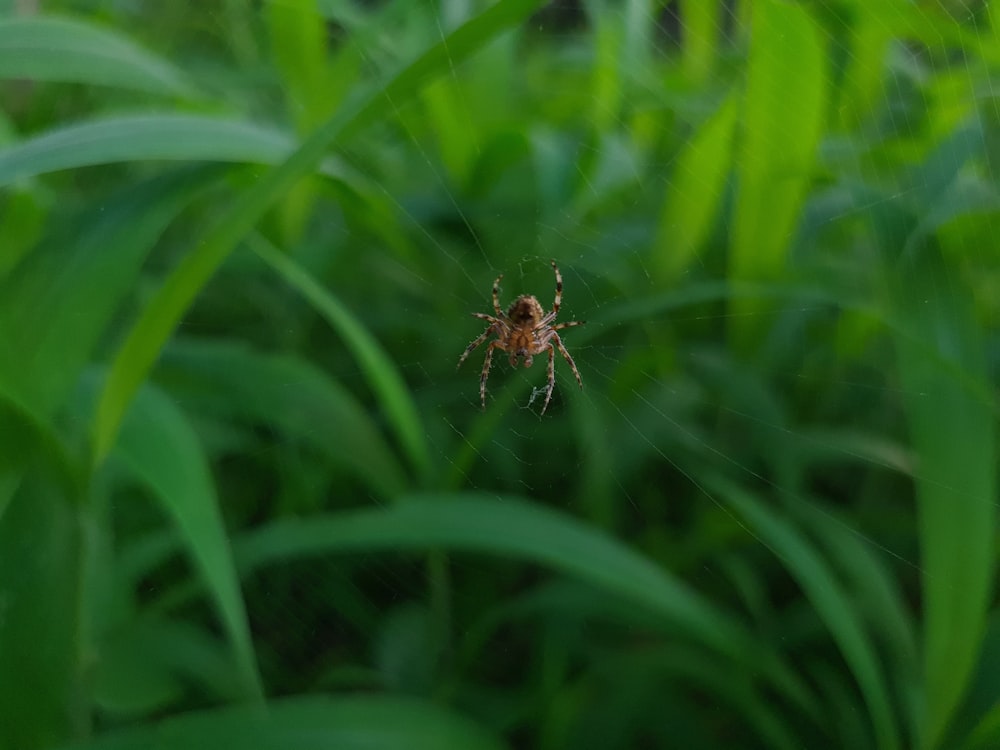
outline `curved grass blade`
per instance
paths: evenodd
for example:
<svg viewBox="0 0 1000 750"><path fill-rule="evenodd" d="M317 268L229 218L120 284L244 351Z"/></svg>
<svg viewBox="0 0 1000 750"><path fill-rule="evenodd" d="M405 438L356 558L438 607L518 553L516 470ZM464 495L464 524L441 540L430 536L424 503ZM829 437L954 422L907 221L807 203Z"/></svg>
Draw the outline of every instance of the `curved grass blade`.
<svg viewBox="0 0 1000 750"><path fill-rule="evenodd" d="M44 418L60 405L78 379L83 368L117 308L133 290L135 279L146 257L166 226L186 205L212 186L220 172L204 168L183 169L143 182L108 196L102 211L65 221L67 227L57 226L49 238L0 283L0 390L17 394L20 401Z"/></svg>
<svg viewBox="0 0 1000 750"><path fill-rule="evenodd" d="M745 283L730 281L706 281L636 299L608 305L601 315L593 318L595 325L582 328L579 333L574 333L574 342L588 341L601 334L603 329L652 318L682 307L717 301L753 304L765 300L793 301L806 302L818 305L836 305L853 309L868 309L862 301L852 299L823 288L779 283Z"/></svg>
<svg viewBox="0 0 1000 750"><path fill-rule="evenodd" d="M151 160L212 161L278 164L293 151L296 142L287 133L253 124L244 120L185 114L161 113L107 117L60 127L23 141L12 144L0 151L0 185L55 171L126 161Z"/></svg>
<svg viewBox="0 0 1000 750"><path fill-rule="evenodd" d="M353 354L382 406L411 462L419 475L425 476L430 464L427 445L416 408L403 379L391 359L357 319L329 292L322 287L307 271L258 236L251 236L252 249L305 298L341 336Z"/></svg>
<svg viewBox="0 0 1000 750"><path fill-rule="evenodd" d="M732 506L778 557L802 588L835 639L863 694L875 728L876 746L888 749L901 747L899 733L878 655L849 596L816 548L791 525L772 512L752 494L718 477L705 477L705 484Z"/></svg>
<svg viewBox="0 0 1000 750"><path fill-rule="evenodd" d="M187 385L178 386L184 402L203 413L222 413L225 417L264 423L290 438L305 441L326 455L329 461L346 466L358 475L380 496L387 499L394 498L406 488L406 479L401 468L369 416L349 392L310 363L291 357L256 353L244 346L215 341L182 341L171 345L165 353L162 374L164 381L180 380Z"/></svg>
<svg viewBox="0 0 1000 750"><path fill-rule="evenodd" d="M797 504L789 509L828 551L829 556L847 576L855 596L856 607L878 640L890 680L904 699L900 708L912 739L919 736L921 717L913 698L920 681L919 649L915 623L904 600L899 584L883 556L852 527L822 508L816 500L808 504Z"/></svg>
<svg viewBox="0 0 1000 750"><path fill-rule="evenodd" d="M410 699L374 695L336 698L307 696L273 702L266 707L240 707L201 712L169 719L159 723L122 731L71 746L65 746L63 750L167 750L172 747L193 750L216 750L220 748L240 748L244 750L287 750L291 748L335 748L339 750L441 750L502 750L503 744L469 719L432 704Z"/></svg>
<svg viewBox="0 0 1000 750"><path fill-rule="evenodd" d="M751 681L734 677L732 666L693 650L680 650L670 646L646 649L641 653L626 653L601 664L601 672L613 671L622 684L647 683L650 690L659 693L663 690L665 674L676 682L675 689L688 691L692 689L713 696L712 700L732 707L764 746L772 750L802 750L801 737L796 737L789 725L788 717L780 713L777 706L758 690Z"/></svg>
<svg viewBox="0 0 1000 750"><path fill-rule="evenodd" d="M501 0L445 37L389 81L344 104L333 117L322 125L283 163L237 197L219 222L197 246L197 250L183 260L143 311L115 360L100 402L94 426L95 460L99 463L110 451L126 408L186 309L217 268L266 211L300 179L312 171L329 147L354 135L370 124L390 114L430 80L445 73L506 29L525 19L542 4L541 0Z"/></svg>
<svg viewBox="0 0 1000 750"><path fill-rule="evenodd" d="M730 618L655 564L605 534L590 528L570 516L514 498L489 498L469 493L453 494L418 494L404 497L392 507L278 521L247 535L233 544L242 571L293 559L337 552L456 550L496 555L540 564L577 578L649 610L708 647L763 675L801 707L808 705L808 693L790 673Z"/></svg>
<svg viewBox="0 0 1000 750"><path fill-rule="evenodd" d="M116 447L115 454L134 475L149 488L178 527L217 607L231 643L246 695L263 698L263 689L258 672L244 604L217 498L207 462L194 431L172 402L157 390L147 388L139 392L122 426L122 439Z"/></svg>
<svg viewBox="0 0 1000 750"><path fill-rule="evenodd" d="M726 659L695 648L677 649L672 642L664 646L651 645L640 652L625 649L622 653L600 660L602 673L612 670L622 673L616 677L623 684L635 685L637 679L650 681L659 694L665 683L676 681L686 687L695 685L706 690L722 703L728 703L753 727L769 748L793 748L781 721L780 706L764 701L753 680L733 679L732 664ZM663 628L663 621L645 609L617 599L596 596L593 588L577 581L561 579L537 586L511 600L500 602L463 633L458 659L461 669L471 669L486 651L494 647L498 629L512 626L530 627L538 621L578 622L589 628L593 623L612 623L623 628L637 628L641 631L674 635L669 627Z"/></svg>
<svg viewBox="0 0 1000 750"><path fill-rule="evenodd" d="M738 111L736 96L730 95L684 147L678 155L675 168L666 191L664 206L659 223L654 259L661 281L674 282L691 265L710 231L718 210L726 194L725 184L732 168L731 152Z"/></svg>
<svg viewBox="0 0 1000 750"><path fill-rule="evenodd" d="M143 614L115 627L102 638L98 645L100 658L93 672L93 700L98 710L118 719L140 719L154 715L165 715L185 705L185 694L194 686L201 693L221 702L238 702L245 693L234 665L230 644L201 624L168 619L152 614L144 606Z"/></svg>
<svg viewBox="0 0 1000 750"><path fill-rule="evenodd" d="M192 97L194 90L181 71L164 59L144 49L121 33L80 21L63 18L42 16L0 19L0 78L18 78L112 86L171 96Z"/></svg>
<svg viewBox="0 0 1000 750"><path fill-rule="evenodd" d="M80 467L75 464L65 447L48 423L42 421L11 394L4 391L0 382L0 521L24 474L29 471L39 469L69 497L75 499L79 496L82 483Z"/></svg>

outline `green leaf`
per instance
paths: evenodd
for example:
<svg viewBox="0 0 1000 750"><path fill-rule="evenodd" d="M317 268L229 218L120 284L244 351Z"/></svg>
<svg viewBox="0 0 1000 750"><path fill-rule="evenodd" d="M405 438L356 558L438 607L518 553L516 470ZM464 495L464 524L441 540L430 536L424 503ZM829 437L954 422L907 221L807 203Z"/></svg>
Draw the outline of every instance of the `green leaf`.
<svg viewBox="0 0 1000 750"><path fill-rule="evenodd" d="M964 750L989 750L1000 745L1000 703L998 703L985 715L972 733L967 743L962 746Z"/></svg>
<svg viewBox="0 0 1000 750"><path fill-rule="evenodd" d="M139 718L180 705L191 685L197 685L208 695L222 700L239 701L244 692L239 683L239 671L235 669L228 644L191 624L143 616L106 632L98 645L100 656L93 672L93 698L100 710L121 717Z"/></svg>
<svg viewBox="0 0 1000 750"><path fill-rule="evenodd" d="M93 675L93 697L95 704L101 711L111 715L139 717L165 711L182 700L184 687L180 679L164 665L164 644L156 638L146 637L145 633L123 632L119 630L113 633L114 637L100 647L100 656Z"/></svg>
<svg viewBox="0 0 1000 750"><path fill-rule="evenodd" d="M539 0L500 0L481 14L448 35L391 79L341 107L333 117L318 128L290 158L236 198L216 225L174 271L140 316L115 360L100 402L94 426L96 461L101 461L112 445L127 406L185 311L217 268L266 211L303 177L312 171L330 146L342 142L392 112L430 80L445 73L503 31L521 21L542 4Z"/></svg>
<svg viewBox="0 0 1000 750"><path fill-rule="evenodd" d="M876 746L882 748L896 748L900 746L899 733L878 655L849 596L823 557L811 542L780 516L769 509L752 494L728 482L715 477L706 477L704 481L745 519L753 531L776 555L799 584L836 641L863 694L875 728Z"/></svg>
<svg viewBox="0 0 1000 750"><path fill-rule="evenodd" d="M72 750L171 750L179 747L188 750L216 750L220 748L240 748L244 750L288 750L292 748L335 748L339 750L441 750L502 750L503 744L468 719L433 704L396 697L373 695L337 698L305 696L274 702L265 707L239 707L206 711L168 719L159 723L113 733L71 746Z"/></svg>
<svg viewBox="0 0 1000 750"><path fill-rule="evenodd" d="M623 94L622 75L622 60L625 53L623 48L625 32L622 16L617 8L613 11L609 10L595 13L590 20L594 27L595 43L595 53L593 57L593 77L589 88L592 98L592 109L589 119L599 132L607 132L618 123Z"/></svg>
<svg viewBox="0 0 1000 750"><path fill-rule="evenodd" d="M879 640L881 654L889 675L905 700L901 708L905 709L908 727L914 737L918 736L921 717L915 713L912 697L913 689L920 681L916 623L904 598L900 583L895 576L887 554L879 555L880 550L851 525L814 500L810 503L797 503L789 509L827 550L830 557L849 579L851 589L855 594L855 610L864 617L869 628Z"/></svg>
<svg viewBox="0 0 1000 750"><path fill-rule="evenodd" d="M83 693L81 654L82 620L80 608L84 533L77 507L41 472L31 472L21 483L0 519L0 600L3 604L0 620L0 748L41 748L66 739L84 725L86 713L79 701Z"/></svg>
<svg viewBox="0 0 1000 750"><path fill-rule="evenodd" d="M332 111L325 93L328 83L326 39L327 31L325 20L318 9L316 0L285 0L279 3L270 3L266 10L274 61L284 80L289 112L293 113L301 131L307 131L320 123Z"/></svg>
<svg viewBox="0 0 1000 750"><path fill-rule="evenodd" d="M882 93L883 82L886 72L885 60L893 35L883 19L879 18L878 6L885 7L889 3L881 2L857 2L852 10L854 15L849 38L850 52L840 91L840 105L839 110L841 123L849 128L868 123L881 107L879 100Z"/></svg>
<svg viewBox="0 0 1000 750"><path fill-rule="evenodd" d="M655 254L656 265L664 282L675 281L689 266L701 248L709 233L725 193L725 184L732 165L731 150L738 109L735 96L729 96L678 155L675 169L668 184L658 232Z"/></svg>
<svg viewBox="0 0 1000 750"><path fill-rule="evenodd" d="M480 148L479 140L482 136L468 126L467 95L463 86L455 79L442 77L425 87L421 94L428 122L426 127L435 137L441 160L453 184L461 184L465 182Z"/></svg>
<svg viewBox="0 0 1000 750"><path fill-rule="evenodd" d="M823 122L828 76L818 28L804 6L774 0L761 0L752 5L752 30L745 97L743 102L741 151L738 157L738 187L730 251L730 279L762 282L782 276L789 247L812 174ZM751 300L734 303L733 339L744 352L757 341L762 319L759 304Z"/></svg>
<svg viewBox="0 0 1000 750"><path fill-rule="evenodd" d="M166 350L160 378L177 384L170 392L180 395L184 403L202 413L221 413L228 417L263 423L290 438L306 441L326 455L329 461L346 466L363 478L382 498L390 499L401 493L407 484L399 464L378 432L371 418L351 394L324 373L307 362L290 357L255 353L245 346L222 342L181 340Z"/></svg>
<svg viewBox="0 0 1000 750"><path fill-rule="evenodd" d="M906 326L895 335L901 386L918 467L915 478L920 533L924 620L924 662L926 693L924 725L926 747L938 745L970 681L981 646L993 584L995 560L997 434L992 391L987 373L982 338L967 289L957 284L954 273L943 261L934 242L914 242L902 264L893 268L895 313Z"/></svg>
<svg viewBox="0 0 1000 750"><path fill-rule="evenodd" d="M244 605L220 509L207 462L195 433L175 404L155 389L147 388L139 393L123 424L121 439L115 448L115 455L154 495L177 525L218 609L233 649L246 695L258 697L263 695Z"/></svg>
<svg viewBox="0 0 1000 750"><path fill-rule="evenodd" d="M96 25L66 18L40 16L0 19L0 78L20 78L111 86L173 96L190 97L194 92L183 73L165 60L140 47L120 32L102 28Z"/></svg>
<svg viewBox="0 0 1000 750"><path fill-rule="evenodd" d="M8 274L33 248L42 233L47 215L51 206L39 200L39 196L27 190L7 190L5 198L0 203L0 284Z"/></svg>
<svg viewBox="0 0 1000 750"><path fill-rule="evenodd" d="M63 443L52 427L11 393L4 390L4 384L0 380L0 521L23 477L31 472L38 471L51 480L70 498L77 499L81 493L82 469L68 453Z"/></svg>
<svg viewBox="0 0 1000 750"><path fill-rule="evenodd" d="M103 211L86 213L79 221L66 221L69 228L58 226L40 248L18 266L9 277L0 284L0 378L0 390L14 393L38 415L48 416L67 396L116 310L134 289L136 275L163 230L182 208L213 182L214 172L202 168L181 170L138 184L107 197Z"/></svg>
<svg viewBox="0 0 1000 750"><path fill-rule="evenodd" d="M721 48L720 42L725 26L722 20L724 4L722 0L680 0L680 16L683 20L682 60L684 71L691 81L703 85L708 79Z"/></svg>
<svg viewBox="0 0 1000 750"><path fill-rule="evenodd" d="M428 448L417 410L404 381L394 363L358 320L328 291L292 260L269 245L259 237L252 237L252 245L255 252L273 268L313 306L341 336L356 359L391 423L418 474L425 475L429 467Z"/></svg>
<svg viewBox="0 0 1000 750"><path fill-rule="evenodd" d="M977 673L968 696L950 728L943 746L957 745L956 738L964 738L965 742L960 745L965 750L986 750L1000 746L1000 612L995 609L990 613L982 653L978 660Z"/></svg>
<svg viewBox="0 0 1000 750"><path fill-rule="evenodd" d="M242 162L272 164L281 162L294 148L295 142L287 133L241 120L211 116L161 113L109 117L60 127L0 150L0 185L55 171L126 161L159 160Z"/></svg>
<svg viewBox="0 0 1000 750"><path fill-rule="evenodd" d="M740 715L764 747L776 750L801 750L801 744L792 732L788 719L768 697L755 690L753 682L734 676L731 666L716 659L709 659L693 650L677 649L670 645L663 647L652 646L639 652L634 650L627 651L621 656L604 662L601 666L602 673L612 671L619 685L645 685L652 701L662 696L664 684L674 684L676 689L712 695L716 705L730 705ZM671 675L671 682L664 681L664 675Z"/></svg>
<svg viewBox="0 0 1000 750"><path fill-rule="evenodd" d="M597 337L602 330L648 319L680 308L716 301L766 301L772 305L777 301L786 303L833 304L861 307L862 303L841 297L817 287L796 286L786 283L759 284L722 281L707 281L688 284L676 289L608 304L594 320L598 325L585 327L573 335L576 342L585 342Z"/></svg>
<svg viewBox="0 0 1000 750"><path fill-rule="evenodd" d="M759 671L796 701L803 697L793 678L734 621L662 569L609 536L588 527L570 516L511 497L489 498L469 493L442 495L418 494L403 497L392 507L277 521L242 538L234 545L240 566L245 572L261 566L314 555L345 552L453 550L490 554L537 563L574 577L644 607L686 632L688 636L737 661Z"/></svg>

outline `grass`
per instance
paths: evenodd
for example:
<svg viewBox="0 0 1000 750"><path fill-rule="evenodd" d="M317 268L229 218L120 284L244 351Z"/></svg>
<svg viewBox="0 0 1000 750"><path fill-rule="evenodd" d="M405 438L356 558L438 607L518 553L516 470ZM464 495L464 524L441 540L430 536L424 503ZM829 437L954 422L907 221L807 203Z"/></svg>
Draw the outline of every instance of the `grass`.
<svg viewBox="0 0 1000 750"><path fill-rule="evenodd" d="M221 1L142 8L57 2L34 14L0 3L0 646L0 748L285 747L301 740L344 747L770 747L988 748L1000 744L994 563L996 556L997 185L993 2L962 16L943 5L884 2L692 2L555 5L513 0L485 4L284 0L260 6ZM498 356L481 412L477 359L454 371L500 272L504 305L523 292L550 304L553 258L563 271L563 320L588 320L564 336L585 380L582 393L560 360L553 404L539 417L544 365L515 372Z"/></svg>

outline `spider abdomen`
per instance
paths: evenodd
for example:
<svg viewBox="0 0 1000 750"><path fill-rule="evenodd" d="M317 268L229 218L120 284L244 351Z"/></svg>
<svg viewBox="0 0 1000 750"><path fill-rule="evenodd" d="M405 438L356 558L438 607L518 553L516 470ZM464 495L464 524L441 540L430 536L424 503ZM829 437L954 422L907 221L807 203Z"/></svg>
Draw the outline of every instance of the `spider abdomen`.
<svg viewBox="0 0 1000 750"><path fill-rule="evenodd" d="M544 316L544 311L541 305L533 295L522 295L511 304L507 312L507 318L518 328L526 327L529 331L536 328Z"/></svg>

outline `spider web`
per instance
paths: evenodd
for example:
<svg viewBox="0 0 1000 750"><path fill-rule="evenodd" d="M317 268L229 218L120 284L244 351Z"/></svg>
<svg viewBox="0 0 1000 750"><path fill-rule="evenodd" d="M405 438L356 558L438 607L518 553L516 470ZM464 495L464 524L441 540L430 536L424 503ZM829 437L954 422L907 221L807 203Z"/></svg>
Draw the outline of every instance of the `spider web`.
<svg viewBox="0 0 1000 750"><path fill-rule="evenodd" d="M517 255L512 269L508 251L485 247L461 195L425 143L410 131L409 139L435 181L435 188L448 196L460 224L467 230L466 247L456 247L428 233L400 197L389 196L400 212L410 218L445 265L454 267L456 286L432 292L456 301L452 306L470 312L491 312L491 280L503 272L500 300L502 310L519 294L533 294L550 310L554 287L548 262L555 257L564 277L563 305L558 321L587 320L588 334L564 330L564 341L578 363L585 382L581 402L615 416L666 472L679 474L696 496L691 502L708 502L733 520L761 544L767 544L661 446L663 433L675 433L671 441L695 444L745 480L766 485L771 492L809 502L809 497L744 461L698 424L675 418L663 404L651 400L649 388L683 399L685 411L722 413L736 431L765 429L789 444L803 441L854 460L860 456L841 440L830 440L792 425L740 410L738 403L719 401L708 388L692 388L691 375L707 357L705 333L692 339L672 338L669 345L674 364L670 371L642 363L643 354L661 345L634 334L650 326L681 329L693 321L706 326L708 338L726 335L726 327L735 314L727 310L726 300L707 306L693 301L667 314L617 324L613 319L629 301L648 299L664 292L649 270L649 237L623 237L613 243L616 254L626 259L630 274L610 296L602 278L608 249L540 218L533 221L537 252ZM516 480L527 496L546 495L584 470L586 457L561 454L557 463L534 453L533 444L551 438L553 431L563 432L566 442L578 439L577 424L565 410L539 420L538 408L546 387L544 357L530 370L512 370L500 352L494 358L487 389L487 411L501 409L502 415L490 419L497 426L484 445L474 444L470 434L479 411L478 384L485 343L466 361L456 385L470 412L467 424L450 419L451 392L439 396L441 379L450 379L450 362L430 363L425 359L401 362L409 381L426 384L416 395L440 398L440 420L448 430L434 430L440 460L450 461L453 440L465 442L477 457L471 472L463 474L466 487L491 492L504 485L491 470L491 463L515 462L525 467L545 466L545 476ZM878 394L897 400L902 390L879 372L869 372L870 380L840 379L814 372L804 365L805 351L802 368L774 369L756 360L729 363L776 386L818 381L845 393ZM773 309L750 313L766 331L778 326L808 325L812 317L832 314L830 299L805 297L790 303L773 302ZM891 434L882 445L865 445L865 458L873 467L899 472L910 460ZM919 571L913 548L899 547L829 512L831 522L847 525L864 542ZM700 286L731 284L717 258L707 259L703 253L720 253L717 247L700 251L687 274ZM639 165L631 161L627 164L640 188L661 191L671 183L672 162ZM846 224L872 210L874 205L847 205L812 228L815 233ZM892 132L905 132L912 124L877 101L870 103L870 119L886 118ZM437 352L452 346L456 358L483 327L470 317L465 340L435 339ZM577 387L564 360L556 357L556 401ZM888 86L905 86L906 51L897 47L893 52L900 58ZM623 475L609 477L636 512L640 512ZM619 396L610 394L623 388L641 407L641 417L623 407ZM794 254L807 252L798 226L788 238ZM489 273L474 277L466 260L470 255L485 263ZM639 67L631 74L641 87L656 71ZM622 364L631 360L641 362L622 386ZM665 36L681 32L668 7ZM721 221L723 234L731 221L723 207ZM599 193L583 174L584 190ZM601 145L585 144L600 157ZM574 6L562 6L562 12L574 16ZM474 116L467 117L476 140ZM909 189L915 193L929 186L917 185ZM717 271L694 277L711 266ZM865 169L858 157L856 172ZM429 282L415 278L416 286ZM462 72L453 68L456 81ZM549 11L560 13L557 3Z"/></svg>
<svg viewBox="0 0 1000 750"><path fill-rule="evenodd" d="M630 221L654 204L612 200L599 178L614 179L622 194L661 195L675 184L676 157L641 159L615 136L597 140L568 126L570 148L582 156L574 161L580 186L573 200L592 209L532 211L506 194L508 211L487 215L497 204L455 184L435 147L417 125L419 104L394 104L407 157L380 167L385 174L402 164L420 167L405 188L376 180L377 190L442 272L431 279L396 255L375 253L368 265L388 291L374 290L378 304L364 308L365 321L375 332L400 330L393 320L413 314L408 331L417 342L381 340L401 368L421 412L435 464L446 467L443 486L500 496L521 495L600 522L613 536L662 551L660 557L698 582L728 577L728 554L752 548L757 560L774 555L790 568L796 564L745 520L705 477L719 476L752 488L770 502L805 505L882 557L913 594L924 571L916 548L911 479L921 477L907 444L903 399L915 396L897 381L889 353L864 351L846 368L828 357L829 341L852 302L872 296L870 277L855 272L859 254L837 257L831 247L854 242L884 203L934 191L925 176L867 201L816 188L789 236L788 277L764 292L729 278L726 246L732 230L733 179L719 189L717 226L669 288L656 273L650 230ZM485 343L455 372L459 356L484 327L471 313L492 313L491 284L502 273L501 308L523 293L534 295L549 311L555 290L551 259L558 261L564 284L559 322L582 319L587 325L560 332L584 382L580 391L565 360L555 357L556 392L545 416L539 414L546 387L546 357L538 356L532 369L512 369L501 351L495 355L488 383L485 414L479 410L479 377ZM913 128L913 115L888 105L909 98L921 75L919 53L900 41L893 44L884 97L870 102L864 118L890 134L905 134ZM424 592L424 571L417 563L363 562L367 584L395 599L419 601ZM579 6L555 4L538 18L547 35L566 38L568 56L584 36L594 32ZM590 17L626 26L629 12L656 13L658 56L671 54L670 41L683 31L677 19L648 5L592 8ZM636 55L625 71L625 100L656 98L658 69ZM861 175L869 167L860 155L827 140L820 151L838 151L818 171L833 163L846 175ZM471 93L459 108L471 147L482 154L490 135L478 124ZM748 321L761 333L760 351L738 354L730 346L733 327ZM769 454L823 454L825 462L802 475L782 473L787 462ZM680 97L677 109L695 131L720 103L688 105ZM885 508L875 509L851 502L853 495L873 485L885 488ZM355 363L343 358L323 365L337 380L356 380ZM355 585L338 562L307 574ZM488 565L465 555L452 562L458 575L472 575ZM951 68L955 76L981 82L983 77L967 59ZM358 148L343 155L352 166L364 171L371 156ZM468 94L467 66L452 66L456 92ZM748 313L731 303L740 294L760 302ZM837 13L841 3L817 2L817 15ZM406 613L397 626L422 627L419 615ZM987 265L987 251L967 248L975 264ZM442 38L458 21L441 17L436 20ZM725 17L721 36L731 35L738 21ZM581 163L613 165L586 172ZM835 185L839 174L815 177ZM339 634L322 637L333 647Z"/></svg>
<svg viewBox="0 0 1000 750"><path fill-rule="evenodd" d="M471 316L457 340L450 325L422 331L434 354L400 362L426 417L436 461L451 465L454 486L493 494L520 494L604 522L619 538L647 541L658 534L675 550L661 555L681 569L694 561L693 581L728 578L728 553L748 539L791 571L798 563L756 531L707 478L718 474L750 487L778 507L801 505L866 546L915 598L927 571L922 567L910 480L927 481L908 446L905 401L926 396L899 383L892 354L870 349L845 367L823 355L842 318L873 294L870 274L843 274L843 265L861 259L836 257L832 246L855 242L889 202L921 198L941 189L918 171L912 181L866 199L813 188L791 233L786 289L763 291L751 313L731 304L734 295L754 293L727 276L726 241L732 229L733 180L721 188L718 226L675 285L675 303L650 306L648 317L629 312L669 293L655 273L648 234L629 230L629 205L612 208L624 221L603 223L621 231L612 237L595 233L600 221L577 225L574 213L528 217L516 207L498 219L518 226L510 232L514 253L497 241L496 230L481 238L479 207L454 185L421 135L408 131L409 143L425 163L432 188L448 196L459 238L426 234L427 246L454 279L452 287L425 289L425 296L444 298L438 309L461 315L491 311L491 283L502 272L501 308L521 294L534 294L548 311L554 291L549 259L558 261L565 283L559 321L587 320L586 326L562 332L585 383L580 393L566 362L556 357L556 391L547 415L538 416L546 385L544 357L531 369L511 369L499 352L489 376L486 415L480 415L478 382L484 348L471 355L456 378L452 368L465 346L483 330ZM883 99L871 100L862 118L888 141L920 129L911 111L897 111L889 103L911 99L927 62L920 50L901 41L892 43ZM595 161L617 161L641 192L661 194L673 185L676 163L635 160L612 139L592 141L582 137L577 146ZM750 448L755 442L776 453L824 455L804 476L783 474L784 464ZM733 328L749 318L764 351L734 356L726 344ZM685 538L692 529L737 540L700 555ZM849 180L869 169L861 154L848 152L831 159ZM641 96L657 72L639 63L629 71L632 95ZM951 72L993 93L992 83L965 58ZM580 172L581 194L600 202L605 189ZM389 196L401 213L420 223L403 196ZM988 266L986 252L965 246L974 265ZM871 508L872 486L883 488L884 506ZM816 2L821 14L838 12L839 4ZM485 142L469 112L472 141ZM842 145L827 139L819 146L825 155ZM931 57L949 56L944 38ZM936 480L957 495L962 483ZM819 409L802 401L809 398L828 402ZM868 502L852 503L853 493L864 493ZM603 12L625 16L633 6ZM780 342L797 341L805 346L789 349ZM468 409L455 417L456 399ZM414 276L415 290L428 283Z"/></svg>

